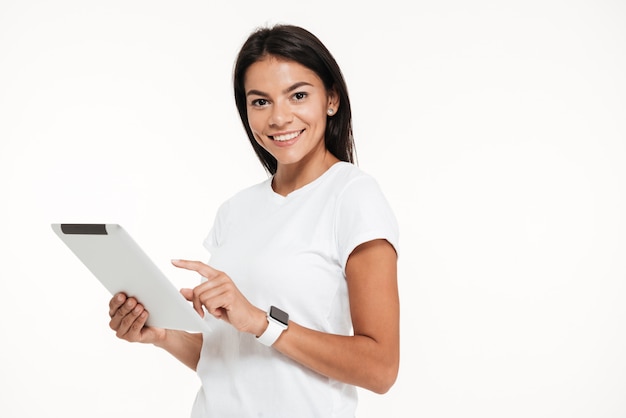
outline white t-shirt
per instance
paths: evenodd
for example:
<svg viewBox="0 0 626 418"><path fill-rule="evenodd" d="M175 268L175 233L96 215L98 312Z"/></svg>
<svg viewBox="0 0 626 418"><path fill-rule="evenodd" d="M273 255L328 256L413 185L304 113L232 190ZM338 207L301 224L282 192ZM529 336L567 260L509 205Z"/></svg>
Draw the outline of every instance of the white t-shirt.
<svg viewBox="0 0 626 418"><path fill-rule="evenodd" d="M270 179L239 192L219 208L214 225L204 243L211 255L209 265L229 275L246 298L258 308L267 309L274 305L289 313L291 320L303 326L329 333L351 335L352 330L345 272L346 261L357 245L376 239L386 239L398 250L398 227L395 216L375 180L352 164L340 161L314 181L284 197L273 191ZM197 371L202 383L193 407L192 418L265 417L277 418L312 417L354 418L357 399L356 387L320 375L291 360L274 349L258 343L254 335L238 332L232 326L206 315L214 331L204 335L202 352Z"/></svg>

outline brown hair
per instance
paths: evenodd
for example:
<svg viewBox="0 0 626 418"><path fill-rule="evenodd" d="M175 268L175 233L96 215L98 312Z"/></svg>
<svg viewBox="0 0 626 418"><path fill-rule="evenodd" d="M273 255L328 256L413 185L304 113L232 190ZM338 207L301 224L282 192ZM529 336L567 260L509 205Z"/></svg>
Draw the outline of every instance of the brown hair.
<svg viewBox="0 0 626 418"><path fill-rule="evenodd" d="M277 25L269 28L259 28L250 35L243 45L236 59L233 78L235 102L243 125L251 144L263 166L271 174L275 174L277 167L277 161L273 156L257 143L249 126L244 81L246 71L253 64L269 55L296 62L315 72L322 81L327 91L334 89L338 95L340 104L335 115L327 119L325 135L325 146L339 160L354 163L356 158L356 153L352 131L351 107L346 84L338 64L323 43L314 35L303 28L291 25Z"/></svg>

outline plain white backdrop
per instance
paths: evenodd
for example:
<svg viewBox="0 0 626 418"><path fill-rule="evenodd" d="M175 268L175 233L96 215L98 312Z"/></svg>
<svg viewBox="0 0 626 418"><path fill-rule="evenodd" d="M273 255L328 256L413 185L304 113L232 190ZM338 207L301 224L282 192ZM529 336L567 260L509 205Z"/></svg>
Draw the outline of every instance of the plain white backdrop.
<svg viewBox="0 0 626 418"><path fill-rule="evenodd" d="M118 341L108 327L107 292L51 231L50 222L122 223L178 287L194 286L198 278L169 266L170 258L207 259L201 244L219 204L241 188L266 179L238 119L231 92L231 71L236 52L251 29L269 23L294 23L308 28L323 40L341 65L351 94L359 165L379 180L401 224L400 286L402 309L402 359L399 380L389 393L382 396L363 391L357 417L535 417L626 417L626 97L626 5L619 1L427 1L343 2L326 0L304 3L289 1L70 1L0 0L0 417L78 416L99 417L187 417L199 383L195 375L159 349Z"/></svg>

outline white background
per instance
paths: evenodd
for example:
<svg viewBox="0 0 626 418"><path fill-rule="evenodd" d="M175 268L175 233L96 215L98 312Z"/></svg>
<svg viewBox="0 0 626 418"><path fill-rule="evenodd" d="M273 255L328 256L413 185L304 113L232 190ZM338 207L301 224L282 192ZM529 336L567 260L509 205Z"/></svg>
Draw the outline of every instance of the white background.
<svg viewBox="0 0 626 418"><path fill-rule="evenodd" d="M187 417L199 383L195 375L159 349L118 341L108 328L107 293L59 240L48 225L53 222L122 223L178 287L195 285L197 277L171 268L170 258L207 259L201 244L219 204L237 190L266 178L241 128L231 94L231 71L235 54L248 33L258 25L281 22L302 25L318 35L336 57L346 76L353 104L355 132L360 166L379 180L401 223L400 285L402 308L402 363L397 384L383 397L362 390L358 417L626 417L626 73L626 5L620 1L385 1L381 3L328 1L69 1L0 0L0 417L78 416L93 417Z"/></svg>

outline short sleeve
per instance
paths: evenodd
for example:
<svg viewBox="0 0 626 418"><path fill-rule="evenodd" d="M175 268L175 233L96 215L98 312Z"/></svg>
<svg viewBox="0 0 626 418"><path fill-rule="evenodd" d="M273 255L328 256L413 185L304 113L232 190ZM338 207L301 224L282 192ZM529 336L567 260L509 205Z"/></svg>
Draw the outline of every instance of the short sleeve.
<svg viewBox="0 0 626 418"><path fill-rule="evenodd" d="M396 217L381 189L373 177L367 175L363 175L354 179L346 185L337 202L336 223L336 231L338 250L341 265L344 271L349 256L358 245L377 239L385 239L392 245L398 254L399 248L399 229Z"/></svg>
<svg viewBox="0 0 626 418"><path fill-rule="evenodd" d="M204 247L210 252L208 253L213 253L215 249L219 247L221 243L227 221L228 211L228 202L226 202L220 206L215 217L212 228L210 230L203 243Z"/></svg>

